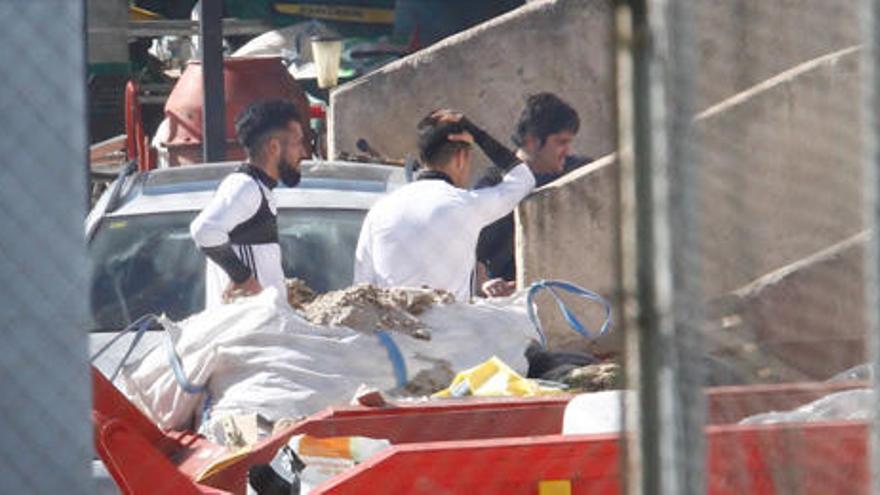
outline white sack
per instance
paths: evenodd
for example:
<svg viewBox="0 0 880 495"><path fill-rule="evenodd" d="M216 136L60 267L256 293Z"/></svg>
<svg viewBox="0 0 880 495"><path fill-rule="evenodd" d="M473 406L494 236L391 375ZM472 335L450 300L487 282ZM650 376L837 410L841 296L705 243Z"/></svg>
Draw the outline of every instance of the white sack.
<svg viewBox="0 0 880 495"><path fill-rule="evenodd" d="M325 327L308 323L286 304L276 302L274 290L266 289L259 295L195 315L177 324L163 319L162 324L169 330L189 381L199 385L208 383L211 403L211 418L221 418L230 414L259 413L271 420L311 414L330 405L346 403L361 383L386 391L396 387L393 368L386 349L375 335L358 333L345 327ZM428 341L411 338L399 333L391 333L405 359L409 377L434 366L436 360L446 360L456 372L471 367L495 355L523 374L526 370L525 348L535 335L524 309L524 292L510 298L486 300L471 304L457 303L432 307L419 317L431 331L432 339ZM185 393L176 382L163 345L158 345L141 359L126 366L121 380L125 393L163 429L187 428L192 418L198 413L202 397Z"/></svg>

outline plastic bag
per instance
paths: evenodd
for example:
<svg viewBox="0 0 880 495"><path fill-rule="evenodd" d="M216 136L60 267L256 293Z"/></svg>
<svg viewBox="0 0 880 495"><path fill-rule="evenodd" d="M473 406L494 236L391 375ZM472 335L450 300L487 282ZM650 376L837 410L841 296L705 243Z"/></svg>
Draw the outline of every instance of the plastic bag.
<svg viewBox="0 0 880 495"><path fill-rule="evenodd" d="M834 393L790 411L781 412L775 411L754 415L741 420L739 424L765 424L807 422L816 422L834 420L869 420L873 417L874 397L873 391L869 389L856 389Z"/></svg>
<svg viewBox="0 0 880 495"><path fill-rule="evenodd" d="M452 383L449 387L434 394L433 397L453 397L476 396L488 397L497 396L509 396L528 397L563 392L560 388L546 386L539 381L525 378L513 370L497 357L494 356L479 365L457 374Z"/></svg>
<svg viewBox="0 0 880 495"><path fill-rule="evenodd" d="M294 435L276 454L270 464L253 466L248 473L248 495L284 495L307 494L315 487L391 446L388 440L357 436L349 436L320 438L307 435Z"/></svg>

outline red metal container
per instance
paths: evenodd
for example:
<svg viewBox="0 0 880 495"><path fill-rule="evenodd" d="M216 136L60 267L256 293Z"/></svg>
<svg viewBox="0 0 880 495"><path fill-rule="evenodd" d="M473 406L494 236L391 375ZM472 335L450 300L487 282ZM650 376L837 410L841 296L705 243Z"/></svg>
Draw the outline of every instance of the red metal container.
<svg viewBox="0 0 880 495"><path fill-rule="evenodd" d="M307 136L307 153L311 153L309 120L310 110L305 93L285 68L280 57L254 57L250 58L229 58L224 60L224 85L227 146L227 159L236 160L244 158L244 152L237 143L234 125L235 117L247 106L255 101L267 99L286 99L295 104L304 120L303 129ZM168 148L170 165L201 163L203 134L202 125L203 90L201 64L197 59L189 62L166 102L165 112L169 125L169 135L165 144Z"/></svg>
<svg viewBox="0 0 880 495"><path fill-rule="evenodd" d="M398 405L387 408L347 406L323 410L266 439L196 483L191 481L210 464L231 452L188 432L160 432L99 373L93 370L95 402L93 412L99 453L126 494L155 493L156 480L165 480L174 493L212 493L213 489L244 494L248 467L269 461L292 435L306 433L318 437L356 435L390 439L392 447L315 489L313 493L332 494L395 493L420 494L621 494L622 445L619 435L561 435L563 413L570 396L523 399L518 398L450 400ZM707 491L711 495L869 493L869 472L867 464L867 424L854 422L772 425L747 425L727 424L757 412L790 409L830 393L867 385L859 382L833 384L811 383L708 388L707 393L710 426L706 426L707 450Z"/></svg>

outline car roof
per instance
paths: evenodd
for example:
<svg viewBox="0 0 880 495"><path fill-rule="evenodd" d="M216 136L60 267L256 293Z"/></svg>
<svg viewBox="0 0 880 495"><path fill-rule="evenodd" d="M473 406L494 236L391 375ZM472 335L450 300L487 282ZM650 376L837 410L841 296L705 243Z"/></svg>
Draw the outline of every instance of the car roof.
<svg viewBox="0 0 880 495"><path fill-rule="evenodd" d="M274 191L276 205L279 209L298 208L321 209L348 209L365 210L370 208L381 195L375 192L345 191L338 191L334 194L328 194L328 189L301 189L279 188ZM194 192L154 195L144 195L123 205L115 210L105 215L105 217L114 217L158 213L197 211L201 210L213 196L213 191L198 191Z"/></svg>
<svg viewBox="0 0 880 495"><path fill-rule="evenodd" d="M296 188L289 188L281 184L273 190L278 208L306 208L367 209L383 194L405 183L406 177L403 167L338 161L303 161L302 166L302 180ZM128 178L117 204L103 216L111 217L151 213L200 210L212 196L220 182L238 166L241 162L226 162L222 163L194 165L163 169L136 174Z"/></svg>
<svg viewBox="0 0 880 495"><path fill-rule="evenodd" d="M301 170L303 180L299 187L322 189L359 190L378 192L384 192L391 186L398 185L406 182L404 170L400 167L387 165L340 161L310 161L302 161ZM241 164L239 161L185 166L154 170L142 174L141 187L145 194L159 194L200 190L214 190L221 180ZM282 183L278 188L284 188Z"/></svg>

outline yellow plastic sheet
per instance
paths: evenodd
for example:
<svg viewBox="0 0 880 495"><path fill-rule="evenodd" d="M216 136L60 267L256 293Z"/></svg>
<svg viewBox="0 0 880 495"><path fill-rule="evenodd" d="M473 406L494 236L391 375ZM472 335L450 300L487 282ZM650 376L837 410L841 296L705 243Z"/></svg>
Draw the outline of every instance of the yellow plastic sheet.
<svg viewBox="0 0 880 495"><path fill-rule="evenodd" d="M534 380L524 378L494 355L486 361L472 368L457 374L449 387L433 394L433 397L454 397L477 396L483 397L506 396L529 397L563 392L561 389L545 386Z"/></svg>

